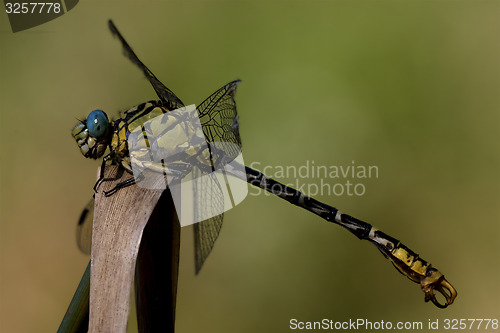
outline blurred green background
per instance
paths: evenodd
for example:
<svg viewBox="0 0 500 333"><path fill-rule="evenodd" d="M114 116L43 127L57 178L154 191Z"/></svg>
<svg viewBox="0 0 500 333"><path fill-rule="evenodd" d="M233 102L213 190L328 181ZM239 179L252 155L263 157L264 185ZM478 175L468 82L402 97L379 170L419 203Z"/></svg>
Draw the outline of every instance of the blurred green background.
<svg viewBox="0 0 500 333"><path fill-rule="evenodd" d="M75 247L75 226L81 210L91 196L98 162L84 159L70 135L71 127L96 107L112 114L157 96L142 75L123 55L118 41L110 33L105 22L111 17L144 63L187 104L198 103L222 85L238 77L243 80L237 91L244 159L249 164L256 160L261 166L300 166L311 160L317 165L377 165L380 177L361 181L366 187L365 196L316 196L320 200L368 222L399 239L439 269L458 290L457 302L444 311L426 303L418 285L404 278L368 242L361 242L349 233L275 197L250 195L243 203L227 213L221 235L199 276L194 275L192 227L183 228L177 311L177 332L288 332L290 318L302 321L365 319L373 321L423 321L425 333L428 320L451 318L500 318L500 181L499 177L500 87L500 10L499 1L189 1L183 2L81 1L72 11L53 21L13 35L5 13L0 14L0 143L1 147L0 298L0 332L55 332L89 259ZM320 183L320 178L299 179L300 184ZM280 178L284 183L295 183L293 178ZM346 180L324 179L332 184ZM137 330L132 322L128 330Z"/></svg>

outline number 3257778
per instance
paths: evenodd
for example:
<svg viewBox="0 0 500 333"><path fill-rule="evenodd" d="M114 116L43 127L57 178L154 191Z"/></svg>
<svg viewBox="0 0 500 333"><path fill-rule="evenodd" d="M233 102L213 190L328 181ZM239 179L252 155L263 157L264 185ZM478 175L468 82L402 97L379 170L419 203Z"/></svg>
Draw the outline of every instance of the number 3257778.
<svg viewBox="0 0 500 333"><path fill-rule="evenodd" d="M6 14L43 14L56 13L56 14L61 12L61 3L54 3L50 2L46 3L32 3L34 2L26 3L10 3L5 3L6 9Z"/></svg>

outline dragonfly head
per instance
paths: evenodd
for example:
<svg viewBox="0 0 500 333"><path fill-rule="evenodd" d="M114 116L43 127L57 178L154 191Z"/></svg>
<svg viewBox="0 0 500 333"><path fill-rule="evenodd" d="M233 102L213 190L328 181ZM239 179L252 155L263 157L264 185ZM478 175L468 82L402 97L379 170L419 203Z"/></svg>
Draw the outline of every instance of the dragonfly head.
<svg viewBox="0 0 500 333"><path fill-rule="evenodd" d="M88 158L97 159L103 155L109 142L111 130L108 118L105 112L101 110L93 110L84 121L82 121L73 128L72 133L83 155Z"/></svg>

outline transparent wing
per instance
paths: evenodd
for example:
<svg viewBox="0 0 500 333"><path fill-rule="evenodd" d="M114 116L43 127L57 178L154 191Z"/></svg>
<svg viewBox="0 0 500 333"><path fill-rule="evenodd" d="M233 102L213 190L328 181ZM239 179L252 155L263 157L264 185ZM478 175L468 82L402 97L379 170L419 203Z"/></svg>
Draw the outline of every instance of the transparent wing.
<svg viewBox="0 0 500 333"><path fill-rule="evenodd" d="M151 71L141 62L127 42L125 40L112 21L113 20L109 20L108 23L111 31L113 35L117 36L121 43L123 47L124 53L130 60L142 70L145 76L149 81L153 87L156 92L158 96L164 104L169 110L173 110L185 106L182 102L175 94L159 81Z"/></svg>
<svg viewBox="0 0 500 333"><path fill-rule="evenodd" d="M196 275L200 271L206 259L210 253L219 234L223 221L223 213L194 224L195 252L195 267ZM224 212L224 196L220 184L213 173L202 178L204 181L200 184L202 188L195 188L194 192L196 196L194 203L198 205L195 209L195 213L203 214L208 213L204 210L212 210L216 212Z"/></svg>
<svg viewBox="0 0 500 333"><path fill-rule="evenodd" d="M239 126L238 119L234 97L237 85L242 81L236 80L225 85L210 96L197 107L202 128L208 143L214 143L217 148L222 151L222 154L215 154L219 156L224 156L225 161L221 164L226 164L230 162L240 154L241 150L241 141L239 133ZM219 161L214 161L216 165L220 165Z"/></svg>
<svg viewBox="0 0 500 333"><path fill-rule="evenodd" d="M195 266L196 274L198 274L202 267L206 259L210 253L219 234L220 230L222 226L223 218L223 214L219 215L201 222L194 224L195 250Z"/></svg>
<svg viewBox="0 0 500 333"><path fill-rule="evenodd" d="M91 254L92 233L93 223L94 203L94 199L91 199L82 212L78 222L76 236L77 240L77 244L79 248L83 253L87 254Z"/></svg>
<svg viewBox="0 0 500 333"><path fill-rule="evenodd" d="M210 147L217 150L216 152L212 151L215 166L225 165L235 159L241 152L241 143L236 105L234 98L236 88L241 80L235 80L225 85L210 96L197 107L202 128L207 142L215 144ZM194 224L195 250L195 259L196 273L199 272L204 262L210 253L219 234L223 220L223 213L198 223ZM212 182L211 192L200 190L194 192L200 196L196 201L204 203L210 202L204 209L217 209L217 211L224 211L224 195L219 183L213 174L209 181Z"/></svg>

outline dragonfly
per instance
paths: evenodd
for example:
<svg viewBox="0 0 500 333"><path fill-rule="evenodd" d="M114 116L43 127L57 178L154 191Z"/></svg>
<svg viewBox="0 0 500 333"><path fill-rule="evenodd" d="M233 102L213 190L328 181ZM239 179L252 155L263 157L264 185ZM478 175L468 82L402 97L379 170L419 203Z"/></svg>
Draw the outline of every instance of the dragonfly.
<svg viewBox="0 0 500 333"><path fill-rule="evenodd" d="M445 308L454 302L458 292L445 278L443 274L398 240L379 230L369 224L304 194L269 177L257 170L245 166L230 170L235 176L242 177L251 185L258 187L292 204L317 215L328 222L336 224L346 229L360 239L370 241L390 261L399 272L420 286L425 295L425 302L430 301L439 308ZM112 21L107 22L113 35L119 39L125 54L143 73L155 91L159 99L141 103L125 111L123 115L112 122L103 110L94 110L74 127L72 134L77 143L82 154L87 158L94 159L103 158L100 176L94 187L96 191L104 178L104 169L107 164L117 164L132 175L131 156L128 145L128 140L131 132L149 120L183 107L183 102L156 77L139 59ZM223 86L197 106L204 137L207 142L231 143L227 146L222 145L217 155L224 158L212 157L212 162L225 164L235 159L241 144L235 98L236 89L240 81L236 80ZM197 275L211 251L220 232L223 220L223 213L194 224L195 250L195 268ZM82 212L77 229L77 241L80 249L86 253L90 253L91 242L93 199ZM140 181L131 175L129 179L118 184L105 194L109 196L126 186L130 186Z"/></svg>

